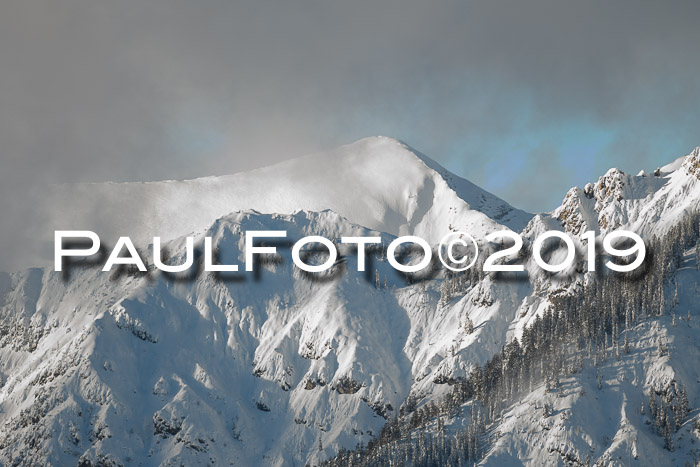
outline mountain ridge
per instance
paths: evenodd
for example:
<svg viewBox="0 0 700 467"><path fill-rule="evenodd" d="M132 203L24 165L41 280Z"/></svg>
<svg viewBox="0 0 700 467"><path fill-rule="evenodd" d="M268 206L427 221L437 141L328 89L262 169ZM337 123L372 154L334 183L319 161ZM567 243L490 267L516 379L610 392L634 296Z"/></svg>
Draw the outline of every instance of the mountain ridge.
<svg viewBox="0 0 700 467"><path fill-rule="evenodd" d="M46 267L11 274L11 289L0 312L0 457L5 464L44 463L98 465L125 465L137 459L147 465L222 462L281 465L299 462L317 464L345 448L372 441L386 423L396 415L437 402L476 367L485 363L555 307L560 298L577 294L594 276L580 268L555 279L526 258L524 279L508 280L480 272L459 276L441 272L424 280L407 280L391 269L380 250L372 253L369 274L355 273L353 261L337 264L327 277L309 278L292 267L288 248L280 247L281 261L262 261L259 277L218 277L206 274L180 280L167 275L124 270L107 274L90 264L78 265L68 279ZM587 205L571 207L571 217L582 212L590 216L580 230L600 225L601 213L621 222L615 228L642 228L646 236L672 229L700 199L694 167L697 154L691 153L674 172L657 177L633 177L613 169L597 180L599 198L588 198L585 187L573 191ZM206 234L216 239L222 262L241 264L245 230L287 230L291 239L312 233L336 238L341 235L380 235L385 245L397 234L363 226L333 211L296 210L292 213L264 213L247 210L223 215L191 231L199 242ZM517 438L519 449L536 442L532 450L519 452L534 465L552 461L559 451L584 460L586 448L602 460L609 446L596 438L595 424L581 423L584 435L567 431L562 447L549 443L536 404L534 412L525 405L511 407L526 412L524 427L540 434ZM667 314L656 331L641 323L633 343L652 368L639 385L628 385L622 394L635 400L668 373L682 375L685 384L700 377L693 365L648 353L663 334L689 338L693 333L676 333ZM683 293L678 310L698 319L690 307L698 297L693 261L687 253L678 279ZM557 210L531 218L522 233L527 244L544 229L572 230ZM428 210L410 204L402 213L408 229L414 212L421 220L433 209L449 210L450 192L444 188ZM506 440L494 444L490 462L499 463L515 456ZM166 243L176 263L185 253L183 233ZM600 392L601 403L619 410L619 397ZM661 444L638 450L660 458ZM527 404L542 398L542 385L536 385ZM505 227L493 220L474 234ZM612 384L618 368L600 369ZM630 446L633 440L620 431L620 446ZM693 386L688 393L693 407L700 401ZM561 401L583 404L572 392ZM435 211L428 220L448 220ZM680 348L668 340L673 356ZM488 216L475 214L477 225ZM424 181L425 172L417 171L417 180ZM563 419L564 431L575 429ZM600 407L588 401L583 409ZM643 427L643 418L632 424Z"/></svg>
<svg viewBox="0 0 700 467"><path fill-rule="evenodd" d="M82 229L96 231L102 236L112 238L126 234L145 247L154 235L170 240L208 225L217 218L238 210L253 209L262 213L291 213L301 209L316 211L330 209L356 223L391 234L418 234L435 243L454 228L482 231L497 224L519 231L531 217L468 181L450 173L432 160L395 139L383 137L370 137L328 152L315 154L244 173L182 181L110 184L79 184L58 186L53 195L54 205L71 207L47 212L45 231ZM448 206L452 209L437 210L437 206Z"/></svg>

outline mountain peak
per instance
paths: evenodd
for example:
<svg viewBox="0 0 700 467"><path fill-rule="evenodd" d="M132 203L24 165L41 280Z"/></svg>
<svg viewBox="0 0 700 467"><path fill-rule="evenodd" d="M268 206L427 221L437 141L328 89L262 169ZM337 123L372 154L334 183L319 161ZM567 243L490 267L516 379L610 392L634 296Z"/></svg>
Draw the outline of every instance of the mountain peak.
<svg viewBox="0 0 700 467"><path fill-rule="evenodd" d="M688 175L692 175L700 180L700 147L696 147L689 155L684 158L682 165L682 167Z"/></svg>
<svg viewBox="0 0 700 467"><path fill-rule="evenodd" d="M659 233L670 227L686 212L692 212L700 207L700 199L697 195L697 184L700 179L700 146L687 155L679 158L673 162L657 169L650 175L642 171L636 177L615 168L610 169L594 183L587 183L582 191L577 187L570 189L561 205L551 213L551 217L558 219L566 231L576 235L590 229L603 232L621 228L625 228L642 233Z"/></svg>
<svg viewBox="0 0 700 467"><path fill-rule="evenodd" d="M395 139L376 135L330 151L314 154L245 173L180 181L111 184L107 183L66 185L57 187L53 200L58 205L72 206L70 210L58 209L47 215L48 225L43 231L83 229L93 230L109 241L114 241L118 235L128 234L135 242L147 245L153 236L161 236L164 241L204 229L216 219L237 210L252 209L262 213L290 214L301 209L312 211L332 210L354 223L394 235L414 234L436 243L446 234L454 230L466 230L478 234L507 227L516 230L523 229L531 216L470 182L449 172L433 160Z"/></svg>

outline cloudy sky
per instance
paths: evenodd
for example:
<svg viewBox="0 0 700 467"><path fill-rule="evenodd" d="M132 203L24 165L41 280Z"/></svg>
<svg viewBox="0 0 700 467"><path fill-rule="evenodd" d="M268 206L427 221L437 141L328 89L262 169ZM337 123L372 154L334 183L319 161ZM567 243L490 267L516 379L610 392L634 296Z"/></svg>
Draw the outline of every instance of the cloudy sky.
<svg viewBox="0 0 700 467"><path fill-rule="evenodd" d="M351 1L120 0L2 0L0 8L0 248L7 251L22 232L43 185L53 182L176 179L243 171L378 134L396 137L519 207L535 212L554 209L569 187L593 180L612 166L635 172L664 164L700 145L700 2L593 1ZM8 253L0 253L1 268Z"/></svg>

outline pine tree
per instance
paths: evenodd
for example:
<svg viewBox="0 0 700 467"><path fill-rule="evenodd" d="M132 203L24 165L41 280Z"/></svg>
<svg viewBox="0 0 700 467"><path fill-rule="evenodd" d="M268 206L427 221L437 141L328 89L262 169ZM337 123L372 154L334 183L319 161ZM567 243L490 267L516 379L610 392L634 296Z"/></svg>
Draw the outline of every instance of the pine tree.
<svg viewBox="0 0 700 467"><path fill-rule="evenodd" d="M671 428L671 423L669 423L669 418L672 416L670 411L667 410L665 414L665 422L663 427L664 443L664 448L670 451L674 451L673 436L673 431Z"/></svg>
<svg viewBox="0 0 700 467"><path fill-rule="evenodd" d="M655 395L653 391L654 390L650 391L650 396L648 406L649 404L649 411L651 418L656 419L658 410L658 408Z"/></svg>
<svg viewBox="0 0 700 467"><path fill-rule="evenodd" d="M658 338L657 342L658 352L659 357L661 357L667 355L668 351L668 349L662 338Z"/></svg>
<svg viewBox="0 0 700 467"><path fill-rule="evenodd" d="M678 283L674 281L675 285L674 293L672 301L672 308L675 308L679 303L678 284Z"/></svg>
<svg viewBox="0 0 700 467"><path fill-rule="evenodd" d="M657 312L657 316L661 316L665 313L666 309L665 296L664 298L663 287L662 285L660 288L661 289L659 297L659 306Z"/></svg>
<svg viewBox="0 0 700 467"><path fill-rule="evenodd" d="M451 280L449 275L446 275L442 283L440 290L440 298L439 302L440 306L446 306L449 301L451 297Z"/></svg>
<svg viewBox="0 0 700 467"><path fill-rule="evenodd" d="M467 334L472 334L474 331L474 326L473 322L468 315L465 318L464 329Z"/></svg>
<svg viewBox="0 0 700 467"><path fill-rule="evenodd" d="M687 415L690 408L686 390L685 386L683 386L680 397L680 401L679 403L680 411L679 409L680 416L678 420L680 424Z"/></svg>

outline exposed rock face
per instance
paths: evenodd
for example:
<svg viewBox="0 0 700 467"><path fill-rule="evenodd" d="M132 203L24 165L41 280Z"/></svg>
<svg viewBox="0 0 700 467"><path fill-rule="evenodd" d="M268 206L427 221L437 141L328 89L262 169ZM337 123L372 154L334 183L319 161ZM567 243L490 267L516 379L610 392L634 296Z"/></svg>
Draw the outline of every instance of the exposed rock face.
<svg viewBox="0 0 700 467"><path fill-rule="evenodd" d="M349 376L342 376L336 384L334 388L339 394L354 394L358 392L358 391L363 387Z"/></svg>
<svg viewBox="0 0 700 467"><path fill-rule="evenodd" d="M690 175L694 176L700 180L700 147L696 147L692 153L688 155L683 163L683 169Z"/></svg>

